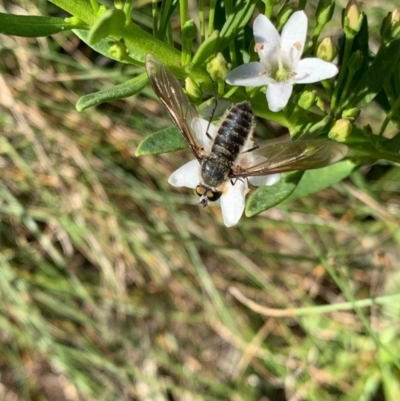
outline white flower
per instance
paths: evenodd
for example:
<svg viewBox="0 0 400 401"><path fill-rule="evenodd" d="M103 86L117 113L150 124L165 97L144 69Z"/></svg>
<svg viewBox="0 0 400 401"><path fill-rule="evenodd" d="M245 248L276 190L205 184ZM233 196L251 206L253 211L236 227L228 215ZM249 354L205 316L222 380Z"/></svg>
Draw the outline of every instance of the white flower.
<svg viewBox="0 0 400 401"><path fill-rule="evenodd" d="M297 83L302 84L312 83L333 77L338 73L338 68L333 64L317 58L310 58L300 59L304 49L307 30L307 17L303 11L297 11L289 18L280 35L269 19L263 15L259 15L254 22L255 50L260 58L260 62L251 62L238 67L231 71L228 75L226 82L232 85L241 86L262 86L267 85L266 97L270 110L276 112L282 110L286 105L292 93L293 85Z"/></svg>
<svg viewBox="0 0 400 401"><path fill-rule="evenodd" d="M243 213L245 205L245 197L248 190L248 181L253 185L257 186L266 185L272 185L279 181L280 174L265 175L267 176L249 177L246 179L238 179L232 183L229 179L226 183L222 191L222 195L220 199L221 207L224 223L228 227L236 225ZM196 188L200 182L201 178L201 166L197 159L187 163L174 172L169 178L168 182L175 187L181 187ZM192 122L192 127L198 142L203 148L206 155L210 153L214 138L219 128L205 120L196 117ZM256 155L252 152L243 153L247 150L254 147L254 143L252 139L248 139L236 161L235 166L245 167L266 160L263 156ZM206 135L207 131L207 127L211 139Z"/></svg>

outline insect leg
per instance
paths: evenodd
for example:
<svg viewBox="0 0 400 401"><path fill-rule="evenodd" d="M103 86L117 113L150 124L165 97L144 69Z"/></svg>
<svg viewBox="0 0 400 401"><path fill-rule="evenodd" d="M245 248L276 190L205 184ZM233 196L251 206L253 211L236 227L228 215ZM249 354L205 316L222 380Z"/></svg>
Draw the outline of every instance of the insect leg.
<svg viewBox="0 0 400 401"><path fill-rule="evenodd" d="M259 148L259 147L260 146L256 145L251 148L241 153L247 153L255 150Z"/></svg>
<svg viewBox="0 0 400 401"><path fill-rule="evenodd" d="M208 132L209 128L214 117L215 112L217 108L217 94L218 96L216 85L215 87L215 82L210 78L210 79L212 83L214 89L215 101L215 105L212 111L211 116L209 120L206 132L207 137L211 140L213 140L213 139Z"/></svg>
<svg viewBox="0 0 400 401"><path fill-rule="evenodd" d="M233 177L235 178L231 178L230 181L233 187L233 184L234 186L239 179L241 181L244 182L244 179L241 177ZM247 180L247 177L244 178Z"/></svg>

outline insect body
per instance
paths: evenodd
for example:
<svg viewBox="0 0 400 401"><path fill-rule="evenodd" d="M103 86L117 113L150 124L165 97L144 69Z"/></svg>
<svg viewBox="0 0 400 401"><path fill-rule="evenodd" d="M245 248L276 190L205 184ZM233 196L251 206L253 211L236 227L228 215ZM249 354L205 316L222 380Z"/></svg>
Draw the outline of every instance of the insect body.
<svg viewBox="0 0 400 401"><path fill-rule="evenodd" d="M255 119L249 102L245 101L232 106L225 115L216 135L209 155L204 157L201 163L201 183L196 189L197 194L201 197L200 203L205 207L209 200L213 201L218 199L222 193L222 187L231 176L234 164L246 141L252 135L255 125Z"/></svg>
<svg viewBox="0 0 400 401"><path fill-rule="evenodd" d="M291 141L256 147L251 139L255 125L255 118L249 102L245 101L232 106L225 114L214 138L209 133L205 134L211 143L211 150L207 152L196 136L197 132L193 127L198 116L195 110L184 93L178 81L159 59L147 53L145 65L151 86L167 109L171 117L199 163L199 183L196 188L196 192L200 197L200 204L206 206L209 201L214 201L220 198L229 180L234 185L237 180L249 179L283 172L321 168L337 162L345 156L348 150L346 145L326 140L309 140Z"/></svg>

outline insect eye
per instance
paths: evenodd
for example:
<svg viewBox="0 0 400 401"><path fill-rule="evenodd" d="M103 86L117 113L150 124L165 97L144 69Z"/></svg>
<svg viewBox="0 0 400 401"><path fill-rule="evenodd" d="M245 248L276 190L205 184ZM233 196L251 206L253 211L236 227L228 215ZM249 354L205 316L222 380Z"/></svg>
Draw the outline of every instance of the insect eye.
<svg viewBox="0 0 400 401"><path fill-rule="evenodd" d="M203 196L205 194L206 190L205 188L199 185L196 188L196 194L199 196Z"/></svg>
<svg viewBox="0 0 400 401"><path fill-rule="evenodd" d="M208 191L207 192L207 197L209 201L213 201L213 202L217 200L221 197L222 193L221 191L214 192L210 190Z"/></svg>

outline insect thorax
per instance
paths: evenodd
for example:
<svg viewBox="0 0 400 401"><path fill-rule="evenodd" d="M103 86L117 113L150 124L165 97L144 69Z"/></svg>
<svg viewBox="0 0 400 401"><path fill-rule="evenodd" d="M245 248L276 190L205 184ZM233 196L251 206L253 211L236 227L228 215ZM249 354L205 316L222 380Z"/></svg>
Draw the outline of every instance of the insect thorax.
<svg viewBox="0 0 400 401"><path fill-rule="evenodd" d="M226 113L223 118L214 140L210 155L204 158L201 168L201 174L203 183L212 188L216 188L220 186L229 178L234 164L237 159L240 152L247 140L254 130L255 120L250 103L245 101L232 106Z"/></svg>
<svg viewBox="0 0 400 401"><path fill-rule="evenodd" d="M231 162L224 156L211 154L207 157L205 157L201 165L201 171L202 183L207 187L214 189L218 188L222 184L228 179L231 169Z"/></svg>

